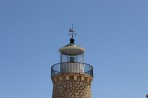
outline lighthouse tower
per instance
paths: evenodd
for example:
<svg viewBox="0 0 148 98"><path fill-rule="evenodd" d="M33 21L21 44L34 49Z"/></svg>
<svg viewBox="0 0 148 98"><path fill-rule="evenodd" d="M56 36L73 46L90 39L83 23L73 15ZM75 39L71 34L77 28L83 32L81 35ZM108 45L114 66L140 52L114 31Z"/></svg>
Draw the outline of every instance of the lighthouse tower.
<svg viewBox="0 0 148 98"><path fill-rule="evenodd" d="M85 49L75 44L74 41L75 41L73 37L75 33L74 33L73 29L70 29L69 32L71 33L72 37L69 44L59 49L60 55L60 63L59 63L52 65L51 70L51 77L53 84L53 89L52 98L92 98L91 89L91 84L93 77L93 68L91 65L84 63L84 51Z"/></svg>

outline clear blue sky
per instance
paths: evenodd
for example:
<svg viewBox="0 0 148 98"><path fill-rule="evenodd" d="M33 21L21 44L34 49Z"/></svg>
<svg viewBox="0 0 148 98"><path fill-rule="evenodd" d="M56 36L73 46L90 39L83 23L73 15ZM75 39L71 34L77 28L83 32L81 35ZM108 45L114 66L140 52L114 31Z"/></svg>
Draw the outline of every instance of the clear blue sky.
<svg viewBox="0 0 148 98"><path fill-rule="evenodd" d="M50 77L50 66L60 61L58 49L63 46L69 43L68 29L71 27L71 23L74 23L74 27L77 33L76 39L76 43L86 49L85 56L85 62L91 64L94 68L94 79L92 85L92 90L93 98L145 98L145 96L148 92L148 0L0 0L0 98L52 98L52 83Z"/></svg>

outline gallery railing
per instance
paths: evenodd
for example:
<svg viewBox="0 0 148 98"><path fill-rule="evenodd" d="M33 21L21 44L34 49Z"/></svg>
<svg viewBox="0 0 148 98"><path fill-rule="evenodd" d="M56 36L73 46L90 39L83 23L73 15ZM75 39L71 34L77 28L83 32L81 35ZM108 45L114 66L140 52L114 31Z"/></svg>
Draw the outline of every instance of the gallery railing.
<svg viewBox="0 0 148 98"><path fill-rule="evenodd" d="M54 76L62 74L68 74L66 73L74 74L72 73L81 74L85 74L89 75L93 77L93 67L90 65L85 63L77 62L65 62L63 63L59 63L52 65L51 70L51 77Z"/></svg>

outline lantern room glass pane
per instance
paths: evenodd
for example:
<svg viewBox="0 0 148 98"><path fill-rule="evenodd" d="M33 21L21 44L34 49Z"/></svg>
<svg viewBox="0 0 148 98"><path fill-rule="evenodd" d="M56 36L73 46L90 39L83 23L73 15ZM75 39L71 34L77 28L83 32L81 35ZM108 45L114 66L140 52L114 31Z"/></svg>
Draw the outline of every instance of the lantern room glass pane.
<svg viewBox="0 0 148 98"><path fill-rule="evenodd" d="M79 62L84 63L84 54L74 55L67 55L61 54L60 62L62 63L63 62Z"/></svg>

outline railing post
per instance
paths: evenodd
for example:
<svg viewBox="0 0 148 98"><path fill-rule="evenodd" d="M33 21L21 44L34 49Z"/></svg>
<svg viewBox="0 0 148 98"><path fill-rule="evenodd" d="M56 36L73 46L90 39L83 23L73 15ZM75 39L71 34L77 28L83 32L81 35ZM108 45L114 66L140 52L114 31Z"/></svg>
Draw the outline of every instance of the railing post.
<svg viewBox="0 0 148 98"><path fill-rule="evenodd" d="M92 68L92 77L93 75L93 66Z"/></svg>

